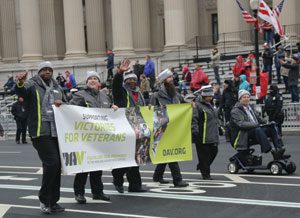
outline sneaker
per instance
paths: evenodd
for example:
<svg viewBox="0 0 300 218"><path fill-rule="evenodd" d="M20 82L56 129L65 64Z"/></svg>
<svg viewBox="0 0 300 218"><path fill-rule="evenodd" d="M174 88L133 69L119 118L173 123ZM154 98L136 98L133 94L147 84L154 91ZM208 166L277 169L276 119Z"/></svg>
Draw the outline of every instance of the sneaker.
<svg viewBox="0 0 300 218"><path fill-rule="evenodd" d="M51 214L52 212L51 208L49 204L45 204L40 202L40 208L42 213L47 214Z"/></svg>
<svg viewBox="0 0 300 218"><path fill-rule="evenodd" d="M98 195L94 195L93 193L93 200L97 200L110 201L110 198L103 193L102 193Z"/></svg>
<svg viewBox="0 0 300 218"><path fill-rule="evenodd" d="M65 210L65 208L56 203L51 206L51 211L54 212L64 212Z"/></svg>
<svg viewBox="0 0 300 218"><path fill-rule="evenodd" d="M122 185L120 186L115 185L115 189L120 193L124 193L124 187Z"/></svg>
<svg viewBox="0 0 300 218"><path fill-rule="evenodd" d="M189 184L182 180L176 183L174 183L174 186L177 187L185 187L189 186Z"/></svg>
<svg viewBox="0 0 300 218"><path fill-rule="evenodd" d="M85 204L86 203L86 199L83 194L77 194L79 195L75 195L75 200L80 204Z"/></svg>
<svg viewBox="0 0 300 218"><path fill-rule="evenodd" d="M154 182L159 182L161 184L167 184L170 182L168 181L167 181L162 178L160 179L155 180L157 179L153 179Z"/></svg>
<svg viewBox="0 0 300 218"><path fill-rule="evenodd" d="M137 189L130 189L129 187L128 192L147 192L147 190L141 188Z"/></svg>

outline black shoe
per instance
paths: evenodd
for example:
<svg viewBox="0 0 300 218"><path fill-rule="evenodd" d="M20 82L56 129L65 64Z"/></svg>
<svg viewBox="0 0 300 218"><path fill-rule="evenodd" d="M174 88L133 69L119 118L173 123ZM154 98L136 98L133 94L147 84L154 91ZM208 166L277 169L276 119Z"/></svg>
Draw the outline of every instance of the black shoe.
<svg viewBox="0 0 300 218"><path fill-rule="evenodd" d="M122 185L120 186L115 185L115 189L120 193L124 193L124 187Z"/></svg>
<svg viewBox="0 0 300 218"><path fill-rule="evenodd" d="M189 186L189 184L182 180L176 183L174 183L174 186L177 187L185 187Z"/></svg>
<svg viewBox="0 0 300 218"><path fill-rule="evenodd" d="M161 184L167 184L170 182L168 181L167 181L162 178L157 180L155 179L152 180L155 182L159 182Z"/></svg>
<svg viewBox="0 0 300 218"><path fill-rule="evenodd" d="M51 206L51 211L54 212L64 212L65 210L65 208L56 203L55 204Z"/></svg>
<svg viewBox="0 0 300 218"><path fill-rule="evenodd" d="M93 195L93 200L97 200L110 201L110 198L103 193L102 193L98 195Z"/></svg>
<svg viewBox="0 0 300 218"><path fill-rule="evenodd" d="M140 188L138 189L128 189L128 192L147 192L147 190Z"/></svg>
<svg viewBox="0 0 300 218"><path fill-rule="evenodd" d="M205 180L213 180L211 176L210 175L204 176L203 174L202 179Z"/></svg>
<svg viewBox="0 0 300 218"><path fill-rule="evenodd" d="M16 144L20 144L20 141L16 141Z"/></svg>
<svg viewBox="0 0 300 218"><path fill-rule="evenodd" d="M80 204L85 204L86 203L86 199L83 194L77 194L79 195L75 195L75 200Z"/></svg>
<svg viewBox="0 0 300 218"><path fill-rule="evenodd" d="M51 208L49 204L40 203L40 208L42 213L47 214L51 214L52 212Z"/></svg>
<svg viewBox="0 0 300 218"><path fill-rule="evenodd" d="M28 144L28 142L27 141L23 141L22 144Z"/></svg>

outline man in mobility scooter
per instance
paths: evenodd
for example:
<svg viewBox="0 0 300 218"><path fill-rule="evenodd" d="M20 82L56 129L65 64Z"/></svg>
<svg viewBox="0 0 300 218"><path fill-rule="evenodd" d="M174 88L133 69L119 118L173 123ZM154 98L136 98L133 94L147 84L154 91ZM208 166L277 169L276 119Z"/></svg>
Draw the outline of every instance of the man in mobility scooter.
<svg viewBox="0 0 300 218"><path fill-rule="evenodd" d="M272 123L266 124L266 122L260 118L256 111L250 105L250 93L245 90L240 90L238 96L239 102L234 107L231 112L231 118L227 129L228 129L230 136L230 141L232 145L239 152L230 159L230 163L228 166L229 173L236 173L241 168L250 172L252 172L256 169L270 169L272 174L280 174L283 168L289 173L293 173L296 169L295 163L289 161L290 155L284 154L285 151L283 143L277 129L276 123ZM271 151L274 159L266 167L262 166L262 159L261 157L262 153L267 153ZM261 150L257 156L253 155L254 149L250 149L249 147L256 144L260 144ZM273 149L268 139L268 136L272 140L274 148Z"/></svg>

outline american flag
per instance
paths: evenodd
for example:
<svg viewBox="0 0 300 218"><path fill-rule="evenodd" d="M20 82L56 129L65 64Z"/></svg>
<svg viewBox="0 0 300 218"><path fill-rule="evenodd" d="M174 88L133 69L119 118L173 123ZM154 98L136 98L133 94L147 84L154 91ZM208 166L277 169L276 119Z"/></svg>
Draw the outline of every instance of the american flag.
<svg viewBox="0 0 300 218"><path fill-rule="evenodd" d="M283 6L285 0L282 0L273 10L273 12L278 18L282 10Z"/></svg>
<svg viewBox="0 0 300 218"><path fill-rule="evenodd" d="M242 13L243 19L244 19L246 23L251 24L256 24L257 20L257 19L253 17L248 13L250 12L248 12L242 7L241 3L237 0L236 1Z"/></svg>
<svg viewBox="0 0 300 218"><path fill-rule="evenodd" d="M278 18L272 11L266 3L262 0L260 0L260 3L258 12L258 16L263 20L268 22L273 25L273 26L275 30L279 35L284 36L284 33L281 25L278 19Z"/></svg>

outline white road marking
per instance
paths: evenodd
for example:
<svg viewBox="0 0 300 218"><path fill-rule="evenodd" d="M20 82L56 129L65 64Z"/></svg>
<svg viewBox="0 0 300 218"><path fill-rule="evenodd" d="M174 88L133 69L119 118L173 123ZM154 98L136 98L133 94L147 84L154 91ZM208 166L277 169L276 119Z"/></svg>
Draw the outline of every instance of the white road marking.
<svg viewBox="0 0 300 218"><path fill-rule="evenodd" d="M142 217L147 218L163 218L165 217L150 216L142 215L130 214L120 213L116 213L100 211L82 210L71 209L67 209L64 211L77 213L92 214L104 215L111 216L127 217L131 217L140 218ZM21 208L32 209L36 209L40 210L40 207L32 206L22 205L4 204L0 204L0 208L5 207L12 207Z"/></svg>
<svg viewBox="0 0 300 218"><path fill-rule="evenodd" d="M239 176L239 175L228 174L224 176L236 183L252 183L247 180Z"/></svg>
<svg viewBox="0 0 300 218"><path fill-rule="evenodd" d="M0 180L7 180L22 181L29 181L36 180L39 178L26 178L22 177L10 176L0 176Z"/></svg>
<svg viewBox="0 0 300 218"><path fill-rule="evenodd" d="M16 152L6 151L8 152L2 151L4 152L0 152L0 154L18 154L22 152Z"/></svg>
<svg viewBox="0 0 300 218"><path fill-rule="evenodd" d="M300 209L300 203L295 202L273 201L253 199L233 198L218 197L200 196L189 195L171 194L164 194L145 192L147 193L128 193L120 194L116 191L107 190L104 192L110 195L129 196L137 197L156 198L167 199L184 200L204 202L212 202L232 204L248 205L263 206L281 207L286 208L296 208ZM30 186L18 185L0 184L0 188L4 189L23 190L28 190L37 191L41 188L38 186ZM61 192L73 193L73 188L61 188ZM90 189L86 189L86 193L91 193Z"/></svg>
<svg viewBox="0 0 300 218"><path fill-rule="evenodd" d="M8 210L9 210L11 206L9 205L0 205L0 217L4 217L4 216Z"/></svg>
<svg viewBox="0 0 300 218"><path fill-rule="evenodd" d="M77 203L75 199L75 198L64 197L60 197L59 203ZM111 203L110 201L94 200L92 198L85 196L86 199L88 204L93 203ZM28 196L21 197L21 199L22 199L39 200L38 196L32 195Z"/></svg>

